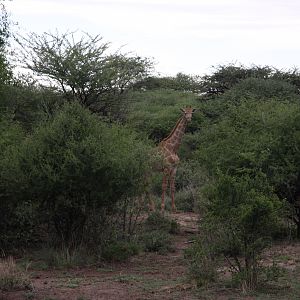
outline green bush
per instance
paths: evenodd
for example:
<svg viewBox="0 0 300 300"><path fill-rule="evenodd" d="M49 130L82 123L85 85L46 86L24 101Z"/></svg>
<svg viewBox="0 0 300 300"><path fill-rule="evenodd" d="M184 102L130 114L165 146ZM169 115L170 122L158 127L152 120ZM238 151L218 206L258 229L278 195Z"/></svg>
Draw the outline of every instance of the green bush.
<svg viewBox="0 0 300 300"><path fill-rule="evenodd" d="M158 252L162 254L166 253L167 252L173 251L172 244L170 236L167 232L160 230L153 230L155 231L151 231L143 233L142 240L144 247L145 251L152 252Z"/></svg>
<svg viewBox="0 0 300 300"><path fill-rule="evenodd" d="M170 226L169 233L172 234L178 234L180 231L180 224L174 220L172 219L170 222Z"/></svg>
<svg viewBox="0 0 300 300"><path fill-rule="evenodd" d="M178 234L180 230L179 225L175 220L170 219L159 212L154 212L149 215L144 224L144 227L142 233L141 239L145 250L151 252L155 252L164 253L169 252L173 250L172 240L170 234Z"/></svg>
<svg viewBox="0 0 300 300"><path fill-rule="evenodd" d="M59 248L47 247L43 246L45 247L35 250L36 249L31 249L18 264L24 268L32 270L47 270L50 268L60 269L86 266L94 264L97 260L96 255L92 254L85 248L67 249L69 248Z"/></svg>
<svg viewBox="0 0 300 300"><path fill-rule="evenodd" d="M25 134L21 127L14 123L4 116L0 116L0 209L1 213L0 224L0 249L13 251L14 250L21 246L29 246L30 242L35 241L34 229L36 224L35 206L31 202L29 198L24 201L19 201L19 198L22 194L24 190L24 175L19 168L19 146L25 141Z"/></svg>
<svg viewBox="0 0 300 300"><path fill-rule="evenodd" d="M179 229L179 224L174 220L172 220L168 218L159 212L154 212L150 214L149 215L144 224L145 230L148 231L161 231L163 232L175 234L179 232L180 228Z"/></svg>
<svg viewBox="0 0 300 300"><path fill-rule="evenodd" d="M127 124L131 127L147 136L156 142L158 142L167 136L175 125L181 115L180 108L190 105L197 108L197 103L195 95L191 93L180 93L170 90L160 89L162 90L156 90L144 92L133 92L128 95L128 102L132 104L129 110L127 120ZM199 116L195 114L192 121L189 125L187 131L195 131L198 127L201 121Z"/></svg>
<svg viewBox="0 0 300 300"><path fill-rule="evenodd" d="M115 261L120 262L125 261L132 256L138 254L140 250L140 245L134 242L119 241L119 242L116 241L112 243L107 245L106 245L102 251L102 258L107 261Z"/></svg>
<svg viewBox="0 0 300 300"><path fill-rule="evenodd" d="M176 208L180 211L189 212L193 212L195 209L195 201L196 203L194 196L195 191L191 190L191 188L186 188L176 191Z"/></svg>
<svg viewBox="0 0 300 300"><path fill-rule="evenodd" d="M95 262L96 259L92 256L87 253L86 250L78 248L79 249L74 249L62 248L64 249L45 248L41 254L40 254L42 258L43 256L44 261L49 267L61 269L66 268L70 268L74 267L85 266Z"/></svg>
<svg viewBox="0 0 300 300"><path fill-rule="evenodd" d="M217 238L210 241L215 249L219 250L218 254L224 256L231 265L232 272L235 278L240 278L240 283L244 290L249 290L254 289L258 286L259 264L259 259L262 251L270 245L271 238L281 213L281 204L278 198L271 192L268 194L262 178L252 179L246 176L238 178L225 175L220 175L220 177L211 188L207 190L206 195L208 197L207 210L205 221L208 231L212 230ZM262 189L265 189L263 194Z"/></svg>
<svg viewBox="0 0 300 300"><path fill-rule="evenodd" d="M265 101L268 99L276 98L280 101L294 101L294 99L298 99L299 102L299 97L297 94L297 87L291 84L281 80L269 79L248 78L241 81L232 88L231 90L224 94L223 99L224 100L229 102L238 103L242 101L251 101L255 100L260 102Z"/></svg>
<svg viewBox="0 0 300 300"><path fill-rule="evenodd" d="M3 90L0 109L0 113L6 116L16 124L20 125L27 132L32 132L39 124L42 120L46 120L52 117L57 110L66 102L56 91L50 88L44 88L42 89L35 86L31 83L26 82L27 79L21 79L13 85L6 86Z"/></svg>
<svg viewBox="0 0 300 300"><path fill-rule="evenodd" d="M104 123L86 109L75 103L66 105L50 120L41 124L34 132L18 145L15 146L15 151L10 153L1 164L2 189L9 200L15 199L16 203L22 204L28 201L37 208L40 216L38 221L49 226L48 234L53 233L52 243L69 248L76 247L86 239L85 233L90 232L85 225L90 224L87 219L98 214L99 226L103 225L104 214L112 213L117 203L128 197L140 194L143 189L144 183L143 179L147 163L148 148L147 143L140 141L132 131L120 126Z"/></svg>
<svg viewBox="0 0 300 300"><path fill-rule="evenodd" d="M207 243L203 243L203 240L200 239L195 241L195 243L191 247L186 250L184 254L189 263L189 275L191 279L195 281L198 287L205 286L212 282L216 281L218 276L217 269L218 265L218 261L217 256L215 256L211 248L208 247L211 246Z"/></svg>
<svg viewBox="0 0 300 300"><path fill-rule="evenodd" d="M263 82L258 84L258 79L252 80L248 82L238 84L227 93L219 97L219 101L223 101L223 112L217 117L210 121L204 122L204 127L199 135L199 147L193 157L212 177L217 176L218 170L236 177L247 176L254 178L258 175L262 176L265 183L283 202L288 201L292 207L289 218L294 220L298 233L300 237L299 206L296 201L299 196L299 186L300 178L298 165L300 161L299 149L300 143L300 123L299 96L290 85L284 82L278 85L278 94L274 93L276 82ZM243 89L243 84L250 84L256 86L248 90ZM260 85L264 86L260 94ZM239 100L234 102L234 97Z"/></svg>

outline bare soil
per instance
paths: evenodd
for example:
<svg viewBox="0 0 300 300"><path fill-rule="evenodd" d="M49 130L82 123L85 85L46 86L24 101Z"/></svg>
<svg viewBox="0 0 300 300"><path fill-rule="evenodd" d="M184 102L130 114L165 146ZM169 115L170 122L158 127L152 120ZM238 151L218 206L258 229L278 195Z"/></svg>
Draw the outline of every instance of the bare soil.
<svg viewBox="0 0 300 300"><path fill-rule="evenodd" d="M33 285L33 291L0 292L0 300L22 300L26 299L45 300L111 300L160 299L188 300L198 299L300 299L300 284L295 291L279 291L279 296L266 294L262 297L257 295L245 296L238 292L220 286L198 290L187 276L187 264L184 258L184 249L190 246L190 242L198 231L197 215L193 213L179 213L169 215L180 224L181 233L174 236L175 251L164 255L156 253L143 253L131 258L127 263L115 263L87 268L78 268L63 270L31 271L30 275ZM300 244L274 246L266 255L265 264L271 263L274 258L288 271L292 279L300 282ZM284 285L283 289L289 289L288 285Z"/></svg>

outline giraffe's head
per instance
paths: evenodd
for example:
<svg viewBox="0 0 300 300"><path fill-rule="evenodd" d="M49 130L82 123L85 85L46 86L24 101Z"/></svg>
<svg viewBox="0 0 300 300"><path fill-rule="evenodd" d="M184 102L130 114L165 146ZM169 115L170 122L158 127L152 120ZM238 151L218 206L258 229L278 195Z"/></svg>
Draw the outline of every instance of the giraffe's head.
<svg viewBox="0 0 300 300"><path fill-rule="evenodd" d="M181 108L181 110L183 113L183 117L189 122L191 121L193 113L197 110L191 107L192 106L188 106L185 108Z"/></svg>

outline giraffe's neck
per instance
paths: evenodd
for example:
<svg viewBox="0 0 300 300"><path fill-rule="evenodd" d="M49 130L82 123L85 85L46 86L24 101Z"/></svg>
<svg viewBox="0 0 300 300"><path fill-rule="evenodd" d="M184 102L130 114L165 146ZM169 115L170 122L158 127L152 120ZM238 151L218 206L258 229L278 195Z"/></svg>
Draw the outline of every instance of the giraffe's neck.
<svg viewBox="0 0 300 300"><path fill-rule="evenodd" d="M175 126L171 132L168 137L167 137L162 141L165 146L167 146L168 149L176 153L180 145L187 126L187 120L183 117L181 117L177 122Z"/></svg>

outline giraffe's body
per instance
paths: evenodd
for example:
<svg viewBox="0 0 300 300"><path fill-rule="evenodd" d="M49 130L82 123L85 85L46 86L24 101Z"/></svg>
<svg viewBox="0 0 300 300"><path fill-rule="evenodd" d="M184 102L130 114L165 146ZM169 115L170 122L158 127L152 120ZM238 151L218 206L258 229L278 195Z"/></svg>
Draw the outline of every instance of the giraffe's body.
<svg viewBox="0 0 300 300"><path fill-rule="evenodd" d="M195 109L188 107L182 110L183 114L177 122L175 126L171 132L166 138L162 140L158 146L160 152L162 157L163 162L163 166L162 170L163 172L162 193L162 197L161 210L164 211L165 203L165 193L169 183L170 187L170 191L172 203L172 211L176 211L175 202L175 178L178 164L180 160L177 153L187 126L188 122L191 121L192 115Z"/></svg>

